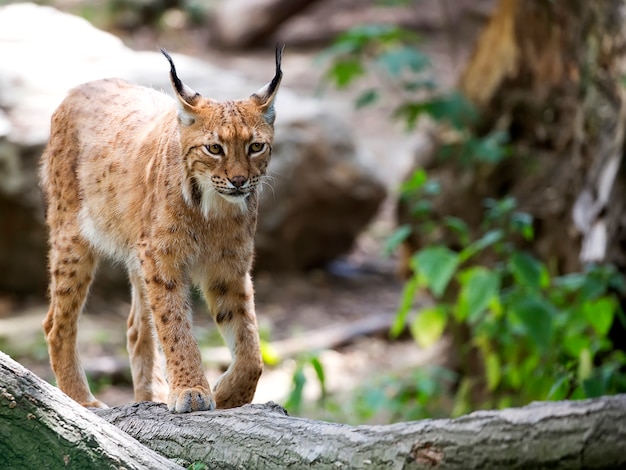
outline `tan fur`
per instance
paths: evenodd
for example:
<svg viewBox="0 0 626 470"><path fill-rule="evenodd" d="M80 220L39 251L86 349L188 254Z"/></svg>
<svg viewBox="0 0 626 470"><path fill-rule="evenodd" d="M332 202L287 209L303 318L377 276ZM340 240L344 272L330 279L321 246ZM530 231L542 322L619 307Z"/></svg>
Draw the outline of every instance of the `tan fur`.
<svg viewBox="0 0 626 470"><path fill-rule="evenodd" d="M250 273L257 214L258 192L270 159L273 136L273 101L280 79L280 53L277 49L277 74L272 83L246 100L219 102L201 97L179 81L172 61L171 78L179 103L156 91L113 79L91 82L73 89L53 115L51 137L42 158L41 181L47 204L47 222L50 233L50 308L43 325L58 386L73 399L86 406L105 406L91 395L76 347L77 323L100 255L110 256L125 264L133 291L127 338L136 400L167 401L170 410L180 412L240 406L252 400L262 368ZM192 333L189 294L192 283L201 287L210 311L231 350L234 362L217 383L214 396L203 371L199 349ZM161 371L157 340L163 348L169 393ZM219 144L224 152L214 156L204 146ZM265 144L262 151L254 152L253 143Z"/></svg>

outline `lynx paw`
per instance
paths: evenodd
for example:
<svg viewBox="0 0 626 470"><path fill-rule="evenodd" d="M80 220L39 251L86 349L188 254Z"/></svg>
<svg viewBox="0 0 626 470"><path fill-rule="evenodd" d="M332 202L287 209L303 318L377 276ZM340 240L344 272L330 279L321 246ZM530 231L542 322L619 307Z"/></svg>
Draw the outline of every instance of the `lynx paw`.
<svg viewBox="0 0 626 470"><path fill-rule="evenodd" d="M209 388L198 387L192 388L182 388L174 389L170 392L168 400L168 407L171 412L180 413L185 413L195 411L213 410L215 407L215 401Z"/></svg>
<svg viewBox="0 0 626 470"><path fill-rule="evenodd" d="M87 402L80 402L81 405L86 408L101 408L105 409L109 407L104 403L96 399L92 400Z"/></svg>
<svg viewBox="0 0 626 470"><path fill-rule="evenodd" d="M256 380L251 380L237 384L233 378L233 376L227 372L219 379L215 386L215 398L218 408L223 409L238 407L249 403L253 400L256 387Z"/></svg>

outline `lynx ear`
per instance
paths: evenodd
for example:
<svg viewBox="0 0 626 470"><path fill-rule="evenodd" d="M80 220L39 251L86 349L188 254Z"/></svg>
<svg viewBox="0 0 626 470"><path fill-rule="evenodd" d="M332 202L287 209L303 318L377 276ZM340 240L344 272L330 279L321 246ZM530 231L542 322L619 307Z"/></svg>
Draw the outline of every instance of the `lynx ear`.
<svg viewBox="0 0 626 470"><path fill-rule="evenodd" d="M182 82L177 75L174 63L171 57L165 49L161 48L160 50L169 62L170 66L170 80L176 94L179 99L180 106L179 113L179 117L182 123L186 125L191 125L195 120L193 113L193 109L201 97L201 95Z"/></svg>
<svg viewBox="0 0 626 470"><path fill-rule="evenodd" d="M275 119L274 100L280 83L282 78L281 62L284 45L277 45L275 53L276 63L276 69L274 78L266 85L250 97L259 107L263 113L266 121L270 124L273 124Z"/></svg>

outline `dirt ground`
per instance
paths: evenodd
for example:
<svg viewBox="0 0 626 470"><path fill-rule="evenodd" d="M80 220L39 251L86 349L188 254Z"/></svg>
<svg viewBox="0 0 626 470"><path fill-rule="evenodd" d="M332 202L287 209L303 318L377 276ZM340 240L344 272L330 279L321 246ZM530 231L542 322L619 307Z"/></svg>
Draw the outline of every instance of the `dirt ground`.
<svg viewBox="0 0 626 470"><path fill-rule="evenodd" d="M393 215L395 190L412 161L416 137L404 132L402 126L391 119L386 105L366 110L355 110L353 103L359 87L344 93L328 88L320 97L328 106L352 123L356 140L371 151L372 159L389 189L389 197L372 223L356 242L353 251L326 269L295 275L257 273L255 277L257 313L263 337L271 343L282 344L290 338L296 338L291 345L313 338L331 338L340 328L344 334L369 319L389 323L398 305L403 283L395 276L396 259L382 255L382 244L395 225ZM348 391L365 379L381 373L397 372L430 362L441 356L441 345L427 351L421 351L410 338L389 342L385 329L379 326L365 336L322 347L318 355L325 368L329 392ZM125 318L130 307L126 300L93 299L81 322L80 341L85 364L97 385L99 398L110 405L118 405L132 400L125 347ZM0 299L0 350L6 350L28 367L48 380L53 380L47 361L47 354L40 325L47 307L41 303L23 306L18 313L9 301ZM187 52L240 72L262 83L272 77L273 69L272 51L267 50L231 53L207 48L204 35L195 31L185 41L178 36L171 40L179 46L177 52ZM283 85L305 95L319 94L322 70L315 59L322 45L299 49L286 48L283 59L284 78ZM435 77L443 87L451 86L468 52L467 41L450 41L448 36L440 31L426 33L423 49L432 58ZM254 402L272 400L281 403L289 393L293 372L297 364L297 353L291 353L280 364L267 368L261 379ZM224 352L204 308L200 303L195 313L196 333L202 345L209 378L214 381L225 365ZM124 38L127 44L138 49L152 49L155 43L166 45L171 50L167 37L156 37L153 31L140 31ZM305 396L315 398L320 390L311 379L305 390ZM427 8L436 8L436 2L426 2Z"/></svg>

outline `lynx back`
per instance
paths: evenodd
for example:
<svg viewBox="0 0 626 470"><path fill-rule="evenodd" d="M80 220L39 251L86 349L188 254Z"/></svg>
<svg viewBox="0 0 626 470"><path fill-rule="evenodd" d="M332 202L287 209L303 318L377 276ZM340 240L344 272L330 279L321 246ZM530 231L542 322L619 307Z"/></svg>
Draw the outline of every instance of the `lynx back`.
<svg viewBox="0 0 626 470"><path fill-rule="evenodd" d="M282 77L280 48L276 49L276 75L266 86L246 99L222 102L203 97L179 80L172 57L162 50L170 65L170 78L177 99L173 100L164 94L117 79L90 82L73 89L53 115L50 141L42 157L40 172L42 189L47 203L46 218L49 229L50 308L43 324L52 366L59 388L84 406L105 406L91 394L79 357L77 345L77 325L100 256L109 256L126 265L132 292L127 338L136 400L167 401L170 411L183 412L233 407L251 402L262 368L251 277L254 232L256 228L258 195L271 157L274 129L274 100ZM191 330L190 288L195 284L201 288L210 311L234 358L212 391L203 371L199 349ZM164 353L167 382L162 373L158 342Z"/></svg>

